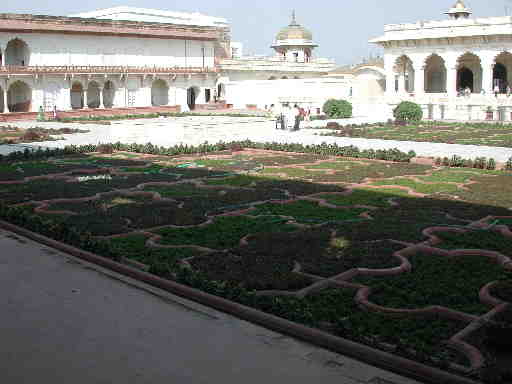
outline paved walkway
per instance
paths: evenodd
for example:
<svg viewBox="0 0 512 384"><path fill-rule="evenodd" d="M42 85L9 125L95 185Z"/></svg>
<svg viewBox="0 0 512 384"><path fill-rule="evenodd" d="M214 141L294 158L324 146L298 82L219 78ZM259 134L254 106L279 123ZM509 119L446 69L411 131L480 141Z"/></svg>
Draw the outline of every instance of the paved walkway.
<svg viewBox="0 0 512 384"><path fill-rule="evenodd" d="M456 155L466 158L491 157L500 162L505 162L512 157L512 148L402 141L356 138L343 138L318 136L319 130L309 130L305 129L298 132L275 131L273 122L262 118L202 117L143 119L113 122L109 125L45 123L26 122L15 124L20 126L67 127L89 129L90 133L69 135L64 136L66 140L32 144L31 147L38 145L45 147L62 147L69 144L81 145L113 142L134 143L144 144L150 142L157 145L170 146L181 143L197 145L206 141L213 143L224 141L243 140L248 139L259 142L271 141L308 144L335 143L341 146L354 145L362 149L386 149L397 148L406 152L413 150L420 156L433 157L440 157ZM344 124L360 124L366 122L376 122L376 119L356 118L344 120ZM10 146L0 145L0 155L25 147L23 146Z"/></svg>
<svg viewBox="0 0 512 384"><path fill-rule="evenodd" d="M81 261L52 249L0 229L0 306L2 310L0 321L0 370L1 382L7 384L32 383L62 383L85 384L115 383L134 384L202 384L222 383L271 384L293 383L298 384L420 384L416 382L262 328Z"/></svg>

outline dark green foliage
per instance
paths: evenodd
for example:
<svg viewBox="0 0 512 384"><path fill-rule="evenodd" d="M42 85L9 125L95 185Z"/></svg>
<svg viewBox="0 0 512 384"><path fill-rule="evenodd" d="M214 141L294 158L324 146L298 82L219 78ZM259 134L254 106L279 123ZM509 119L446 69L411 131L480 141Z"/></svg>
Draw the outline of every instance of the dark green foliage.
<svg viewBox="0 0 512 384"><path fill-rule="evenodd" d="M512 157L510 158L509 158L505 165L505 169L508 171L512 171Z"/></svg>
<svg viewBox="0 0 512 384"><path fill-rule="evenodd" d="M434 305L439 305L473 314L482 314L489 310L488 306L482 304L479 298L479 291L486 284L500 278L503 273L503 268L491 259L483 256L468 256L452 258L423 252L419 254L409 257L412 267L412 271L394 276L384 277L356 277L355 282L372 287L371 301L388 307L418 309Z"/></svg>
<svg viewBox="0 0 512 384"><path fill-rule="evenodd" d="M241 239L247 235L262 232L283 232L298 231L297 227L290 225L286 225L287 220L276 217L260 217L254 219L242 216L235 216L233 217L219 217L215 219L214 223L209 225L190 229L178 228L167 228L154 232L162 236L160 243L164 245L195 245L220 250L235 247L239 245Z"/></svg>
<svg viewBox="0 0 512 384"><path fill-rule="evenodd" d="M506 256L512 256L512 240L498 232L487 230L474 230L460 233L445 231L447 232L439 231L434 234L443 241L438 245L436 246L440 248L453 250L456 249L484 249L498 252Z"/></svg>
<svg viewBox="0 0 512 384"><path fill-rule="evenodd" d="M323 106L323 111L329 118L333 119L348 118L352 117L352 104L345 100L328 99Z"/></svg>
<svg viewBox="0 0 512 384"><path fill-rule="evenodd" d="M393 115L398 121L411 122L418 122L422 120L423 114L421 107L417 104L413 102L407 101L402 101L393 111Z"/></svg>

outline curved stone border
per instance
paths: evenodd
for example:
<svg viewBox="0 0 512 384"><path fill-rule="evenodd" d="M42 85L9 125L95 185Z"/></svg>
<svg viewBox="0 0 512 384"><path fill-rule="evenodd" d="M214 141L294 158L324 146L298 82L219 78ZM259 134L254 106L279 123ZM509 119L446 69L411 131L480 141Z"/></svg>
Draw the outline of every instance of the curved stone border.
<svg viewBox="0 0 512 384"><path fill-rule="evenodd" d="M356 295L356 301L363 307L374 311L397 315L416 315L421 316L436 315L455 320L469 323L468 327L449 339L448 344L458 351L466 355L469 359L471 367L467 368L454 364L453 367L467 373L482 368L485 362L483 355L477 348L462 340L462 338L466 336L475 329L475 323L479 323L487 314L480 316L476 316L441 306L430 306L419 309L403 309L386 307L373 303L368 299L372 291L371 287L361 285ZM437 254L448 257L458 257L470 255L479 255L491 258L505 269L512 269L511 259L497 252L482 250L459 250L449 251L431 247L440 243L441 239L434 235L435 232L444 231L463 233L470 231L470 229L447 227L431 227L424 230L423 233L430 238L425 242L418 244L397 252L398 254L403 256L423 252ZM479 296L482 302L493 307L493 310L507 303L495 298L490 295L489 289L494 283L491 282L479 290ZM359 270L342 278L346 279L350 279L358 275L373 275L371 271L364 271ZM384 271L384 275L391 273Z"/></svg>
<svg viewBox="0 0 512 384"><path fill-rule="evenodd" d="M444 383L449 384L480 384L470 379L462 377L400 357L311 328L253 309L172 281L164 279L62 243L0 220L0 228L11 231L89 262L93 263L183 297L214 308L281 333L287 334L339 353L359 359L366 363L374 365L415 379L434 384Z"/></svg>

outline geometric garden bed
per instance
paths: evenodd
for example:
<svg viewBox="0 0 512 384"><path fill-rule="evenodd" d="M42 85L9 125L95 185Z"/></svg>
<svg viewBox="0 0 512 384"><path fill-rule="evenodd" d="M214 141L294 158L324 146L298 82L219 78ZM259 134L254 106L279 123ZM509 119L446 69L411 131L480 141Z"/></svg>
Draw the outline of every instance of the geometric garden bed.
<svg viewBox="0 0 512 384"><path fill-rule="evenodd" d="M440 382L440 371L456 376L442 376L446 382L509 380L511 376L506 337L511 331L512 215L512 173L448 168L423 165L270 151L241 149L214 154L168 156L131 153L65 155L53 158L0 163L0 215L4 220L157 276L320 331L339 340L348 340L404 359L395 370L425 380ZM430 379L425 371L406 361L413 361L432 368ZM320 343L336 350L334 344Z"/></svg>

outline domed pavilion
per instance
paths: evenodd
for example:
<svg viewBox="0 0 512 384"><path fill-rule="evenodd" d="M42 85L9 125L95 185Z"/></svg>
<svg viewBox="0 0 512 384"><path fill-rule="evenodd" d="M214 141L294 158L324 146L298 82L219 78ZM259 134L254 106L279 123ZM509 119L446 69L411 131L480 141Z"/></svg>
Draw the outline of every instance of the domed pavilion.
<svg viewBox="0 0 512 384"><path fill-rule="evenodd" d="M313 36L311 32L296 22L295 12L293 12L291 23L286 27L280 30L275 39L274 43L271 47L277 52L277 55L282 57L287 61L291 62L308 63L312 56L312 50L318 46L313 43Z"/></svg>

